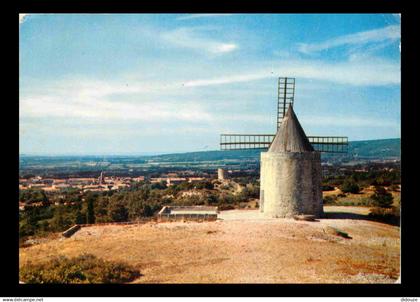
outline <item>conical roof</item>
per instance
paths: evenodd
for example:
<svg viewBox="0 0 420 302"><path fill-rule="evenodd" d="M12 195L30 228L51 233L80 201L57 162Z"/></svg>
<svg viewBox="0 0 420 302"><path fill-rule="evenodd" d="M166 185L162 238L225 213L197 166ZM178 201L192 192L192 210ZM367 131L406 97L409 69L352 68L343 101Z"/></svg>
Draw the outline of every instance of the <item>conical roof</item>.
<svg viewBox="0 0 420 302"><path fill-rule="evenodd" d="M282 121L282 123L276 134L276 135L268 151L269 152L313 152L314 150L306 135L295 114L291 105L290 104L287 112Z"/></svg>

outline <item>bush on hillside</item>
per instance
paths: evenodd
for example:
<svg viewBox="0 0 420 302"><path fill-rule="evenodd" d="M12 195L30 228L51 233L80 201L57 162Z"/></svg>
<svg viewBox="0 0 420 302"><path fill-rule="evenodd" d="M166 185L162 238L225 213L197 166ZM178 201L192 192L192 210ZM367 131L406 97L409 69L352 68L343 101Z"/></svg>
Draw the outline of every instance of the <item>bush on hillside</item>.
<svg viewBox="0 0 420 302"><path fill-rule="evenodd" d="M393 201L393 197L391 193L387 191L384 187L380 186L376 186L374 194L371 195L371 198L375 206L383 208L388 208L392 206Z"/></svg>
<svg viewBox="0 0 420 302"><path fill-rule="evenodd" d="M77 257L69 258L64 256L56 257L48 262L40 264L34 264L28 263L21 268L19 274L20 280L26 283L59 283L63 284L76 283L125 283L133 280L140 276L139 271L126 263L106 261L90 254L85 254Z"/></svg>
<svg viewBox="0 0 420 302"><path fill-rule="evenodd" d="M357 183L352 180L345 180L341 186L340 188L342 192L346 193L350 193L357 194L360 192L360 188Z"/></svg>
<svg viewBox="0 0 420 302"><path fill-rule="evenodd" d="M400 223L400 207L390 207L388 208L376 207L371 209L370 210L369 217L375 220L382 221L380 222L390 223L395 225L399 225Z"/></svg>
<svg viewBox="0 0 420 302"><path fill-rule="evenodd" d="M49 204L49 200L44 191L42 190L29 189L27 190L20 190L19 193L19 200L25 203L26 204L38 203L42 203L43 205L47 205Z"/></svg>
<svg viewBox="0 0 420 302"><path fill-rule="evenodd" d="M323 203L325 204L332 205L336 204L337 198L337 196L335 195L331 195L329 196L325 196L323 199Z"/></svg>
<svg viewBox="0 0 420 302"><path fill-rule="evenodd" d="M400 189L399 185L395 184L391 184L393 185L389 186L389 190L396 192L400 192Z"/></svg>
<svg viewBox="0 0 420 302"><path fill-rule="evenodd" d="M322 191L331 191L335 190L335 187L330 185L322 185Z"/></svg>

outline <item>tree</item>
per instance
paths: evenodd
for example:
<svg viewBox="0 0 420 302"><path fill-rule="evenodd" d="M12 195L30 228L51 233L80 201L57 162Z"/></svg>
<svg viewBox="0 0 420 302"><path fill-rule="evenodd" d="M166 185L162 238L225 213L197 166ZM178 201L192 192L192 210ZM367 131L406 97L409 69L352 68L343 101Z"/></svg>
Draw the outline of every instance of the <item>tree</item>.
<svg viewBox="0 0 420 302"><path fill-rule="evenodd" d="M153 215L154 212L151 206L147 204L145 206L144 204L143 210L143 214L145 217L149 217Z"/></svg>
<svg viewBox="0 0 420 302"><path fill-rule="evenodd" d="M94 204L94 202L93 198L86 197L88 198L86 200L87 204L86 221L87 224L94 224L95 222Z"/></svg>
<svg viewBox="0 0 420 302"><path fill-rule="evenodd" d="M340 188L343 193L351 193L356 194L360 192L360 188L357 183L350 179L346 179L343 183Z"/></svg>
<svg viewBox="0 0 420 302"><path fill-rule="evenodd" d="M20 220L19 227L19 234L21 237L34 235L38 227L38 218L36 214L36 211L32 208L31 208L24 211Z"/></svg>
<svg viewBox="0 0 420 302"><path fill-rule="evenodd" d="M75 215L74 222L76 224L84 224L86 221L86 216L83 215L80 209L81 208L77 208Z"/></svg>
<svg viewBox="0 0 420 302"><path fill-rule="evenodd" d="M210 193L207 195L207 199L206 204L209 205L213 205L218 203L219 201L218 197L217 196L217 195Z"/></svg>
<svg viewBox="0 0 420 302"><path fill-rule="evenodd" d="M163 190L167 188L166 181L161 181L157 183L153 183L151 186L151 189L154 189Z"/></svg>
<svg viewBox="0 0 420 302"><path fill-rule="evenodd" d="M99 197L96 201L94 205L95 222L99 222L99 219L101 222L105 222L107 220L109 199L108 194L104 194L104 195ZM86 213L87 211L87 207L85 211Z"/></svg>
<svg viewBox="0 0 420 302"><path fill-rule="evenodd" d="M44 205L47 205L49 202L48 198L43 190L39 190L30 189L26 190L23 190L19 192L19 197L20 201L22 201L28 204L40 202Z"/></svg>
<svg viewBox="0 0 420 302"><path fill-rule="evenodd" d="M391 193L387 191L384 187L380 186L376 186L374 194L371 195L371 199L373 200L374 205L380 207L384 208L388 208L392 206L393 201L393 197Z"/></svg>
<svg viewBox="0 0 420 302"><path fill-rule="evenodd" d="M128 219L128 211L125 204L124 200L120 198L111 198L109 203L108 206L108 214L109 218L113 221L120 222L129 220Z"/></svg>
<svg viewBox="0 0 420 302"><path fill-rule="evenodd" d="M132 194L130 194L128 201L128 215L130 219L135 219L141 216L142 216L143 208L143 200L140 199L139 196L135 196Z"/></svg>
<svg viewBox="0 0 420 302"><path fill-rule="evenodd" d="M51 221L51 226L54 231L62 231L69 227L72 223L71 216L67 215L65 208L65 206L59 206L55 207L54 215Z"/></svg>
<svg viewBox="0 0 420 302"><path fill-rule="evenodd" d="M214 184L210 181L199 181L201 182L197 182L194 186L195 188L200 189L206 189L210 190L214 189Z"/></svg>

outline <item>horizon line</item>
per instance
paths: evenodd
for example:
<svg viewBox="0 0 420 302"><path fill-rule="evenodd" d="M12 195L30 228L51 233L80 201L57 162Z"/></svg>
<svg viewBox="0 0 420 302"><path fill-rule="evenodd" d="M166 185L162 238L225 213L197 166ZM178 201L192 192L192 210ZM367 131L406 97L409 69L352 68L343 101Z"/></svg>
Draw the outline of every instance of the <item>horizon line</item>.
<svg viewBox="0 0 420 302"><path fill-rule="evenodd" d="M104 156L155 156L162 155L177 154L188 153L205 152L224 151L228 150L213 149L215 150L207 150L185 151L158 151L154 152L122 153L106 153L108 154L102 153L63 153L52 153L48 154L48 153L43 154L31 153L19 153L19 157L24 156L93 156L97 157ZM395 138L389 138L373 139L369 139L355 140L349 141L349 143L353 142L374 141L383 140L402 139L399 137ZM251 150L253 149L248 149Z"/></svg>

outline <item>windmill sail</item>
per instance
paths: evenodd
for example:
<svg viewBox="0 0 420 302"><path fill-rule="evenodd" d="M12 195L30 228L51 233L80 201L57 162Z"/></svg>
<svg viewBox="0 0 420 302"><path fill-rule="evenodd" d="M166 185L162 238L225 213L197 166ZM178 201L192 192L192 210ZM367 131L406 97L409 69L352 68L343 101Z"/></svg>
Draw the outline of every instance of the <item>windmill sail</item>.
<svg viewBox="0 0 420 302"><path fill-rule="evenodd" d="M290 104L293 106L295 89L295 78L281 77L278 80L278 93L277 116L277 131L280 127L283 119Z"/></svg>
<svg viewBox="0 0 420 302"><path fill-rule="evenodd" d="M221 150L244 150L253 149L268 150L276 134L221 134L220 139L220 146ZM307 136L308 139L315 151L331 153L347 153L348 149L348 138L341 136Z"/></svg>
<svg viewBox="0 0 420 302"><path fill-rule="evenodd" d="M220 144L221 150L242 150L253 149L268 150L270 147L276 135L277 134L220 134ZM289 106L293 106L295 89L295 78L281 77L278 80L278 92L277 115L277 130L278 132L289 107ZM311 146L315 151L333 153L347 153L348 149L348 138L344 136L306 136Z"/></svg>

